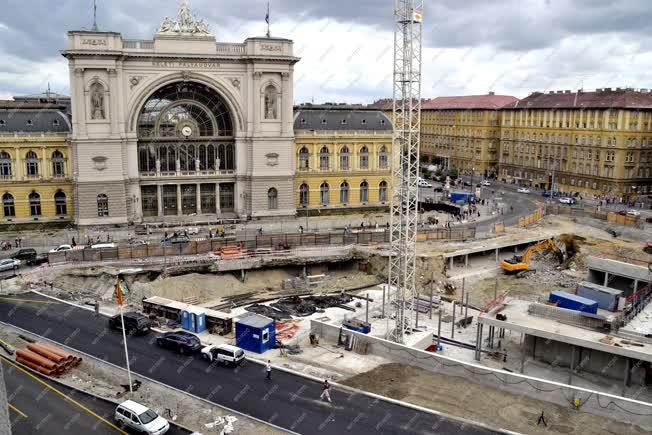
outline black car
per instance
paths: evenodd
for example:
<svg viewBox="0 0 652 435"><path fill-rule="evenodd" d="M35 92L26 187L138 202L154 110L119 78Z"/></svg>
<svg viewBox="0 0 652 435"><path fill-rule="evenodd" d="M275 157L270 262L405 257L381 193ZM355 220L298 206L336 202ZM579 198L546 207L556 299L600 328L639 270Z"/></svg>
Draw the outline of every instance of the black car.
<svg viewBox="0 0 652 435"><path fill-rule="evenodd" d="M167 244L182 244L191 242L189 237L182 234L180 235L174 235L167 238L163 238L161 242Z"/></svg>
<svg viewBox="0 0 652 435"><path fill-rule="evenodd" d="M36 258L37 257L37 253L35 249L31 248L23 248L14 253L10 258L15 259L28 262L28 261Z"/></svg>
<svg viewBox="0 0 652 435"><path fill-rule="evenodd" d="M129 334L146 334L151 329L151 320L142 314L135 312L128 312L123 314L124 320L125 332ZM108 322L111 329L120 330L122 329L122 322L119 314L110 318Z"/></svg>
<svg viewBox="0 0 652 435"><path fill-rule="evenodd" d="M34 266L42 264L49 262L49 257L47 253L41 253L43 254L38 254L33 258L27 260L27 265Z"/></svg>
<svg viewBox="0 0 652 435"><path fill-rule="evenodd" d="M199 351L202 347L201 343L199 338L193 334L182 331L177 332L168 332L157 338L157 344L161 347L170 349L182 354L187 353L193 353Z"/></svg>

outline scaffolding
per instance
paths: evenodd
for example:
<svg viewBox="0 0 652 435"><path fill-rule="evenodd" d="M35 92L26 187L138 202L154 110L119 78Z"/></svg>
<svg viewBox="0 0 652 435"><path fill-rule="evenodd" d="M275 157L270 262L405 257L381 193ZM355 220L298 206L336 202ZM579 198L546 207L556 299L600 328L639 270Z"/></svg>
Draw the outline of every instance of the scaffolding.
<svg viewBox="0 0 652 435"><path fill-rule="evenodd" d="M422 27L423 0L396 0L394 12L394 54L393 77L393 127L392 192L390 212L390 242L391 248L388 278L389 288L393 293L391 302L393 309L394 327L390 329L388 320L388 339L400 343L404 343L405 333L411 331L414 312L414 303L417 293L415 280L416 258L416 242L418 219L418 193L421 93Z"/></svg>

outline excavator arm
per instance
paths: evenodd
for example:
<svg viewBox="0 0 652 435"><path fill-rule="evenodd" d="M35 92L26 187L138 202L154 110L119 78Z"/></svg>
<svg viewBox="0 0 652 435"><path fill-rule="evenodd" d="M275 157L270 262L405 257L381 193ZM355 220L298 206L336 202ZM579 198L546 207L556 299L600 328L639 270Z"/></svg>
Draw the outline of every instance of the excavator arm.
<svg viewBox="0 0 652 435"><path fill-rule="evenodd" d="M511 260L505 260L500 264L503 270L508 273L521 272L529 269L529 263L532 256L534 253L547 249L552 250L558 257L560 264L563 262L564 258L562 251L560 250L552 239L549 239L538 243L528 248L521 258L515 257Z"/></svg>

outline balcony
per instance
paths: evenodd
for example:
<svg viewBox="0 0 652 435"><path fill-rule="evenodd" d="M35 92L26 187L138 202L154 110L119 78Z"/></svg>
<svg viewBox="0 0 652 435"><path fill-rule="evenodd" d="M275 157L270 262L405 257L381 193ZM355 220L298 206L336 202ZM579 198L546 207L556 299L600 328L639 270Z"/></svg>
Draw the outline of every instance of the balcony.
<svg viewBox="0 0 652 435"><path fill-rule="evenodd" d="M123 40L123 50L154 50L154 41L148 40Z"/></svg>
<svg viewBox="0 0 652 435"><path fill-rule="evenodd" d="M245 53L245 44L231 43L216 43L216 49L217 53L222 54L239 55Z"/></svg>

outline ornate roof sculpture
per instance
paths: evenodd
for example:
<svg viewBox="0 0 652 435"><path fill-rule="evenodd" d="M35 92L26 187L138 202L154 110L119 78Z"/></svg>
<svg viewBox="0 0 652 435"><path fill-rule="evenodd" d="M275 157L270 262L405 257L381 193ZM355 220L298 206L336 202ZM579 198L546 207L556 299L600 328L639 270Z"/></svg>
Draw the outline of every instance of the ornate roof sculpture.
<svg viewBox="0 0 652 435"><path fill-rule="evenodd" d="M191 14L188 4L188 0L181 0L180 9L178 14L177 21L173 20L169 17L164 18L158 30L157 34L176 35L211 35L208 24L203 19L199 19Z"/></svg>

